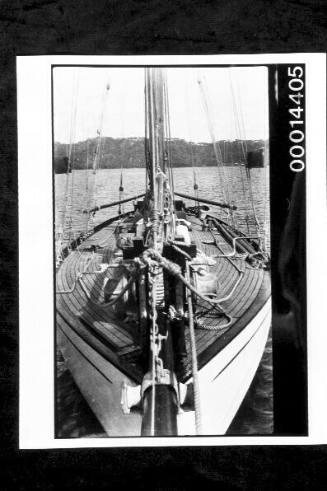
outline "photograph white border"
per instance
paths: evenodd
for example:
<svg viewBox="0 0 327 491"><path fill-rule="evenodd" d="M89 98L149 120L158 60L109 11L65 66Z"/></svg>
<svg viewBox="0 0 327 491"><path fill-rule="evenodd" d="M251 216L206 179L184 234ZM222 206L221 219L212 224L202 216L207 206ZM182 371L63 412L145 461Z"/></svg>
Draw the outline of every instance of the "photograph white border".
<svg viewBox="0 0 327 491"><path fill-rule="evenodd" d="M19 218L19 448L24 449L61 448L178 446L318 444L327 443L327 386L326 382L327 364L326 348L327 344L327 299L325 282L327 277L326 256L324 247L327 237L326 181L326 55L321 53L288 53L290 54L175 56L29 56L17 57L18 178ZM134 65L273 64L280 63L306 63L306 174L307 196L307 257L308 403L309 435L305 437L245 436L239 437L224 436L214 437L89 438L59 439L54 438L54 359L53 222L51 84L51 65Z"/></svg>

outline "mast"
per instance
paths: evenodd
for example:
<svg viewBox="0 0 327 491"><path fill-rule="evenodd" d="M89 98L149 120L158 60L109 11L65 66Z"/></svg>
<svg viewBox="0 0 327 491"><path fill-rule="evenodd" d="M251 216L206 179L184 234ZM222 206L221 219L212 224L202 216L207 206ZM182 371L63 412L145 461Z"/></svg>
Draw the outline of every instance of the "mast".
<svg viewBox="0 0 327 491"><path fill-rule="evenodd" d="M149 262L147 276L148 293L149 331L149 350L148 371L144 377L142 385L142 405L143 409L142 436L177 435L177 416L178 406L177 381L174 371L174 359L171 328L171 323L165 311L167 300L164 273L161 265ZM150 236L149 247L156 253L162 252L164 242L167 238L172 228L172 216L173 204L169 181L169 176L167 172L168 158L165 117L168 113L165 82L165 75L160 68L145 68L145 107L146 133L145 137L146 167L148 182L148 188L146 198L149 209L148 227Z"/></svg>
<svg viewBox="0 0 327 491"><path fill-rule="evenodd" d="M177 435L177 415L180 408L184 410L181 403L180 392L181 377L187 363L187 353L185 336L186 318L185 288L183 284L187 270L187 261L193 259L197 255L196 245L191 242L182 201L174 202L173 183L169 147L169 114L166 75L160 68L145 68L145 146L147 189L140 210L143 216L143 237L138 239L138 247L128 253L134 255L142 266L138 280L140 335L144 358L143 368L145 373L136 400L134 394L135 389L123 384L122 391L122 408L127 415L132 407L142 411L141 436L162 436Z"/></svg>
<svg viewBox="0 0 327 491"><path fill-rule="evenodd" d="M147 180L148 184L147 197L150 210L150 217L153 243L152 246L157 250L161 250L163 240L167 239L168 235L172 233L173 223L172 219L173 213L173 198L171 176L169 170L167 122L169 112L168 107L166 80L166 74L159 68L145 68L145 149Z"/></svg>

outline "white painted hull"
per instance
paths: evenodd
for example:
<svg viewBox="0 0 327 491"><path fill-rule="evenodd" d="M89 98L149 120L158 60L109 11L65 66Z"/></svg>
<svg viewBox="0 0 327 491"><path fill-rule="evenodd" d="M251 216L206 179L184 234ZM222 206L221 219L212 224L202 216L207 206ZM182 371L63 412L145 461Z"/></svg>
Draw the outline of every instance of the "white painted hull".
<svg viewBox="0 0 327 491"><path fill-rule="evenodd" d="M223 349L204 366L199 372L200 393L203 435L224 435L243 400L257 369L263 353L271 323L271 303L270 298L243 330ZM83 395L109 436L140 436L141 426L141 415L136 413L125 415L121 409L121 386L124 381L135 387L135 383L115 367L113 354L113 364L107 361L70 329L66 328L64 332L59 328L59 344L71 372ZM179 436L196 434L194 412L181 412L178 416L178 432Z"/></svg>
<svg viewBox="0 0 327 491"><path fill-rule="evenodd" d="M220 435L225 434L237 411L242 402L256 372L262 356L266 343L271 323L271 303L270 298L263 307L247 326L219 353L199 371L199 377L202 425L202 435ZM178 429L179 435L195 435L195 429L194 412L185 412L178 415Z"/></svg>

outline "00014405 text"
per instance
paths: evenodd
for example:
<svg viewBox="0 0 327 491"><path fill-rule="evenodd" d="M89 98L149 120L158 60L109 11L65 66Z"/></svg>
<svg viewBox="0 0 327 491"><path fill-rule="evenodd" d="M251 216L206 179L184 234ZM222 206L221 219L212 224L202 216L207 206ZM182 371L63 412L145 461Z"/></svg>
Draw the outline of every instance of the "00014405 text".
<svg viewBox="0 0 327 491"><path fill-rule="evenodd" d="M290 158L292 159L289 164L290 168L293 172L300 172L304 170L305 166L304 158L305 152L304 141L305 137L303 129L304 129L304 113L303 102L304 96L301 91L304 89L303 72L303 68L299 66L288 67L288 78L289 76L288 87L290 92L288 96L293 106L288 109L289 114L295 119L289 119L289 124L291 128L289 135L289 139L291 144L289 151Z"/></svg>

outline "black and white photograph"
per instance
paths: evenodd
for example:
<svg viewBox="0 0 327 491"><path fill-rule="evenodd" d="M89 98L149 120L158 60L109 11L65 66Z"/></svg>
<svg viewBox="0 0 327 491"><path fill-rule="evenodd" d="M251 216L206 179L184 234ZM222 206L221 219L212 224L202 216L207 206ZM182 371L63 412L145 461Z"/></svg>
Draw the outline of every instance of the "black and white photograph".
<svg viewBox="0 0 327 491"><path fill-rule="evenodd" d="M86 430L74 424L69 399L75 397L64 371L69 370L81 393L108 436L166 436L271 433L273 429L271 339L268 335L271 323L269 229L269 170L268 71L266 67L146 68L53 67L53 88L56 258L56 328L58 353L57 376L57 436L70 436ZM231 425L264 354L258 391L252 391L252 404L257 406L250 419Z"/></svg>
<svg viewBox="0 0 327 491"><path fill-rule="evenodd" d="M31 331L21 331L21 445L32 448L46 436L34 440L32 384L36 355L44 368L40 380L46 395L40 424L54 447L69 446L176 445L221 444L252 441L258 444L287 436L295 440L312 436L318 427L312 421L319 396L313 385L312 345L319 344L320 329L312 334L312 303L306 303L313 244L307 241L307 229L312 233L314 196L308 205L307 194L312 192L313 175L309 167L313 153L312 138L319 137L312 122L312 107L317 107L308 89L314 68L305 57L288 55L248 57L215 57L210 63L190 57L158 57L135 59L87 57L48 57L41 68L40 60L21 60L21 73L26 76L18 87L18 108L25 88L33 80L32 71L40 64L39 115L44 124L44 140L33 138L33 127L28 129L27 114L34 109L32 100L18 120L22 146L32 151L38 145L36 162L46 185L21 205L22 241L32 207L38 209L40 244L47 251L35 276L46 278L39 322L33 328L39 342L31 347ZM26 295L24 326L32 316L33 301ZM22 286L28 287L28 265L24 265ZM28 164L20 163L22 188Z"/></svg>

